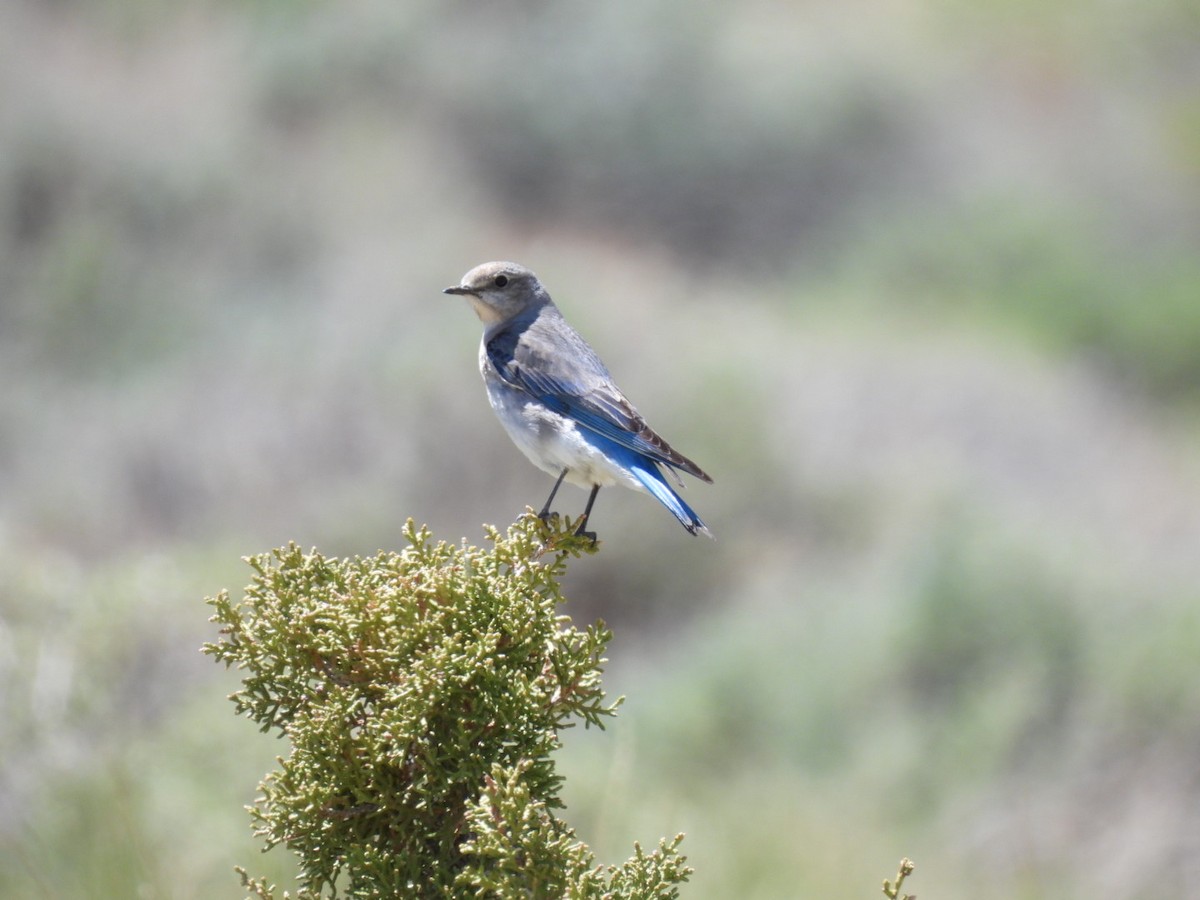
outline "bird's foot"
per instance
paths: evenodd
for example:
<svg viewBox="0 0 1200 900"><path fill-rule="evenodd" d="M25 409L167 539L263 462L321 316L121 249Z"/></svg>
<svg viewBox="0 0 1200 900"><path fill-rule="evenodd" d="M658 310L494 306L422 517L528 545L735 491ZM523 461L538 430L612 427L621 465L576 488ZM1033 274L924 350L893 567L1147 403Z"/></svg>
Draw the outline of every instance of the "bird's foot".
<svg viewBox="0 0 1200 900"><path fill-rule="evenodd" d="M585 530L586 520L580 522L573 533L575 537L581 537L587 539L594 545L597 543L597 533L593 531L589 531Z"/></svg>

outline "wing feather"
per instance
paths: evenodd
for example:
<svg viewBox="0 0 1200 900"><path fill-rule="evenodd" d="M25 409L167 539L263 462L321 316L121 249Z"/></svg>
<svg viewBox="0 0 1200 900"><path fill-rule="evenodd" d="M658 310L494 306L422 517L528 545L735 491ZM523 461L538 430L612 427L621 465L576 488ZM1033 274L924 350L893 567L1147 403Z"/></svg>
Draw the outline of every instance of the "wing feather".
<svg viewBox="0 0 1200 900"><path fill-rule="evenodd" d="M696 464L672 448L661 436L654 432L613 382L605 366L589 345L565 322L555 307L547 303L534 318L524 322L511 322L487 339L485 344L488 360L505 383L528 394L553 411L570 418L581 425L653 460L711 483L712 479Z"/></svg>

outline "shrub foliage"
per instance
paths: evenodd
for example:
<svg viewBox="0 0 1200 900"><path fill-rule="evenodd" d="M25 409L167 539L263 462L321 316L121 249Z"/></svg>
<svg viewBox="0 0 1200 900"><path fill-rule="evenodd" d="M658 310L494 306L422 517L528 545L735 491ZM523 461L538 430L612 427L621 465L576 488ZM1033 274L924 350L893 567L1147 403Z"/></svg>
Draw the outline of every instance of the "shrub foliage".
<svg viewBox="0 0 1200 900"><path fill-rule="evenodd" d="M224 592L209 600L221 637L203 650L244 674L241 688L231 696L238 712L288 740L291 752L263 780L250 814L267 850L282 843L297 856L301 875L297 897L673 898L691 871L678 851L680 835L648 853L639 846L622 866L599 866L590 850L558 816L562 780L553 764L561 730L579 721L601 727L621 702L607 702L601 684L603 653L612 633L600 622L579 630L557 611L564 599L558 584L570 558L596 551L592 541L572 535L569 522L545 524L530 512L503 534L489 527L489 548L433 542L429 529L406 525L407 549L366 558L334 559L291 546L247 559L255 574L239 603ZM240 870L245 888L260 899L279 896L276 886Z"/></svg>

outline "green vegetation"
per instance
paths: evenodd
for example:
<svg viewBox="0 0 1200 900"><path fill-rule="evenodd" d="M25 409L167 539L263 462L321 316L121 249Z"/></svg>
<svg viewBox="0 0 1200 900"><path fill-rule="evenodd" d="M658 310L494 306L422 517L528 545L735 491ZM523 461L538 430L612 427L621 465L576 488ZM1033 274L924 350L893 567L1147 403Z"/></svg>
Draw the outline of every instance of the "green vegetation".
<svg viewBox="0 0 1200 900"><path fill-rule="evenodd" d="M690 873L677 851L682 835L617 867L600 868L586 845L555 815L562 781L552 756L560 747L559 731L580 722L601 727L620 703L606 703L600 681L602 654L612 635L600 623L578 631L558 611L567 558L596 550L592 540L573 536L570 522L551 532L531 511L504 536L491 529L489 550L432 542L429 530L405 526L406 551L337 561L291 547L247 560L257 575L237 603L224 592L211 600L223 639L204 650L244 674L242 686L232 697L239 713L287 739L291 751L264 780L252 816L267 848L283 844L299 858L302 888L296 897L476 897L673 898ZM245 884L260 898L275 897L275 887L244 875Z"/></svg>
<svg viewBox="0 0 1200 900"><path fill-rule="evenodd" d="M901 895L900 891L906 878L912 874L915 868L911 860L904 858L901 862L894 883L885 879L883 885L883 892L891 900L916 900L915 896L907 894Z"/></svg>

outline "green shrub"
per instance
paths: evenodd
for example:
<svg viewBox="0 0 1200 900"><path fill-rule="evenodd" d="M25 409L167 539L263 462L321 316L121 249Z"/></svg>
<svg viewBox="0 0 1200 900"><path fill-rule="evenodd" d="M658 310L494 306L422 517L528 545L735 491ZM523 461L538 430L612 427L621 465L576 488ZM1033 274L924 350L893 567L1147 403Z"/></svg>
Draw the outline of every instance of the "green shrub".
<svg viewBox="0 0 1200 900"><path fill-rule="evenodd" d="M244 672L242 687L231 697L240 713L287 738L292 750L262 782L251 815L267 849L282 843L296 854L301 871L299 897L673 898L691 871L677 851L682 835L645 854L641 847L621 867L599 867L587 846L557 816L561 783L551 754L561 746L558 731L579 721L601 727L621 702L607 703L600 682L604 649L612 635L601 622L580 631L558 612L561 578L569 558L596 551L591 541L573 536L564 521L548 527L530 513L502 534L489 528L490 549L434 543L428 530L406 525L407 549L370 558L330 559L292 546L247 559L255 574L240 603L224 592L209 600L223 636L204 651ZM260 898L276 897L277 888L240 870L244 886Z"/></svg>

